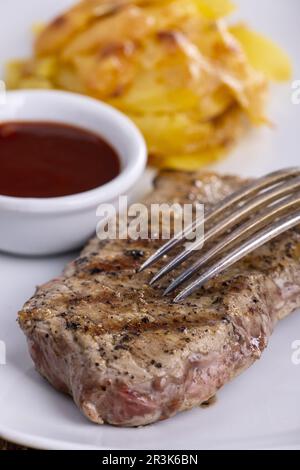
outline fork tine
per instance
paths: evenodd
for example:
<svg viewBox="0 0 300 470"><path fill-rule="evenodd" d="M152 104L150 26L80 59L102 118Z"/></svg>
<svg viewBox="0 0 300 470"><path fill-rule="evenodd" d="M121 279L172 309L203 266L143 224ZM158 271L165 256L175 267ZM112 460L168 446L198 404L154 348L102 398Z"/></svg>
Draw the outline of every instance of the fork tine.
<svg viewBox="0 0 300 470"><path fill-rule="evenodd" d="M245 218L254 211L279 198L294 191L300 187L300 176L282 184L278 185L263 193L255 197L239 209L223 219L221 219L219 223L209 231L202 238L191 244L170 262L157 272L150 282L150 285L152 285L191 256L195 251L203 246L203 243L208 243Z"/></svg>
<svg viewBox="0 0 300 470"><path fill-rule="evenodd" d="M237 204L246 198L272 185L274 185L284 180L300 175L300 168L296 167L274 172L251 183L227 197L217 205L205 216L205 223L211 222L230 207L235 204ZM139 273L149 267L174 248L183 242L197 227L199 223L203 223L202 218L196 220L182 231L178 233L169 241L160 248L141 265Z"/></svg>
<svg viewBox="0 0 300 470"><path fill-rule="evenodd" d="M187 248L183 251L177 256L157 272L152 278L149 283L149 285L153 285L159 280L170 272L182 263L190 256L191 256L193 252L196 248L192 249ZM201 239L196 242L193 243L192 246L204 245L203 244L205 240L205 237L202 237Z"/></svg>
<svg viewBox="0 0 300 470"><path fill-rule="evenodd" d="M238 248L230 252L227 256L216 263L206 272L197 279L191 283L181 292L176 296L173 302L177 303L181 301L201 287L208 281L228 268L245 256L266 243L288 230L294 227L300 223L300 210L297 210L290 215L277 222L276 224L268 227L259 232L255 237L245 242Z"/></svg>
<svg viewBox="0 0 300 470"><path fill-rule="evenodd" d="M212 259L222 254L223 251L232 247L238 242L242 241L245 237L253 234L266 225L270 221L294 207L300 206L300 191L296 195L283 199L278 203L268 207L257 216L246 223L239 227L206 253L190 267L173 280L165 291L163 295L166 295L172 292L183 283L189 279Z"/></svg>

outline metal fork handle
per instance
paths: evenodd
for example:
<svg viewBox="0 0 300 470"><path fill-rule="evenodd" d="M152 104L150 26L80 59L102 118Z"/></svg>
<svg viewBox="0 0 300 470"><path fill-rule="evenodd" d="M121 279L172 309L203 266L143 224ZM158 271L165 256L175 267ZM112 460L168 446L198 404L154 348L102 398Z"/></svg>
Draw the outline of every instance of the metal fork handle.
<svg viewBox="0 0 300 470"><path fill-rule="evenodd" d="M296 167L294 168L290 168L273 172L255 181L248 184L238 191L227 197L206 214L205 219L205 224L212 223L220 214L224 214L228 209L245 199L271 186L281 182L300 175L300 169ZM190 234L194 232L199 224L204 222L202 218L196 220L182 231L174 235L174 238L169 241L159 249L151 256L148 259L139 269L140 272L151 266L171 250L184 242Z"/></svg>
<svg viewBox="0 0 300 470"><path fill-rule="evenodd" d="M273 225L262 230L253 238L245 242L239 247L216 263L196 280L189 285L181 292L176 296L173 302L177 303L183 300L201 287L212 278L216 276L253 251L288 230L296 226L300 223L300 211L299 209L290 215L278 221Z"/></svg>
<svg viewBox="0 0 300 470"><path fill-rule="evenodd" d="M236 229L205 253L190 267L173 280L164 293L164 296L172 292L180 285L188 280L209 262L227 252L234 247L237 243L241 243L245 238L253 235L269 223L273 221L280 216L284 215L286 212L300 207L300 192L299 192L273 205L268 207L258 215Z"/></svg>
<svg viewBox="0 0 300 470"><path fill-rule="evenodd" d="M217 237L242 221L255 211L278 199L291 193L300 188L300 177L296 177L286 183L278 185L262 193L255 197L228 216L227 216L218 223L200 239L193 243L189 244L187 248L183 251L170 262L160 270L156 274L150 281L150 285L152 285L164 276L180 265L190 257L206 243L213 241Z"/></svg>

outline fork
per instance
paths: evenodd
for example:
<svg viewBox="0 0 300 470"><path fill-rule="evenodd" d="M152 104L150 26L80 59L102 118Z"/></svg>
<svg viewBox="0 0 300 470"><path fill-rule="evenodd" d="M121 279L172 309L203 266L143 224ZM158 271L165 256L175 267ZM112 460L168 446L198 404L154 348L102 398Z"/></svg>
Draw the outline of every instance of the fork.
<svg viewBox="0 0 300 470"><path fill-rule="evenodd" d="M256 249L290 229L300 224L300 168L295 167L273 172L246 185L223 200L206 213L204 218L199 218L175 236L155 252L140 268L140 272L151 266L177 246L183 245L187 239L199 225L204 223L208 230L202 238L191 243L184 247L182 251L158 271L150 281L150 285L152 285L179 266L203 246L200 257L172 281L165 291L163 295L170 294L190 279L196 276L172 301L176 303L182 301L210 280ZM206 246L209 242L211 247L206 250Z"/></svg>

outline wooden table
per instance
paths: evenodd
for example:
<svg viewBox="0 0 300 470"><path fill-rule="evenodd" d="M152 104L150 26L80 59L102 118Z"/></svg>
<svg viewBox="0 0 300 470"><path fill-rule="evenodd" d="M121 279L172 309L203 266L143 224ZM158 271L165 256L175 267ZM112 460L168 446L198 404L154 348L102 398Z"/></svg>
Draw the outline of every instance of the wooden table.
<svg viewBox="0 0 300 470"><path fill-rule="evenodd" d="M0 439L0 451L11 450L26 450L26 448L13 444L7 442Z"/></svg>

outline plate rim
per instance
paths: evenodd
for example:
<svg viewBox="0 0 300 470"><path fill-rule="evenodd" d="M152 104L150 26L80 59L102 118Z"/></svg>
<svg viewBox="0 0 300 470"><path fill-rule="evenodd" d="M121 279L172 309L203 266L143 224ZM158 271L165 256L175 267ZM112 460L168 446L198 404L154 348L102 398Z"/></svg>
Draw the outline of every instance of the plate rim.
<svg viewBox="0 0 300 470"><path fill-rule="evenodd" d="M93 445L76 444L73 442L62 440L57 440L38 436L27 433L15 431L7 427L0 426L0 438L15 444L37 450L80 450L89 451L87 450L108 451L125 450L134 452L134 450L120 447L92 446ZM257 446L253 445L245 446L241 445L228 447L228 449L234 450L236 446L237 450L300 450L300 442L299 444L278 446L279 445L269 446ZM224 449L225 446L211 446L209 450L217 450ZM177 447L172 450L178 449ZM138 450L144 450L143 448ZM150 450L156 450L155 448ZM238 441L235 441L236 444Z"/></svg>

